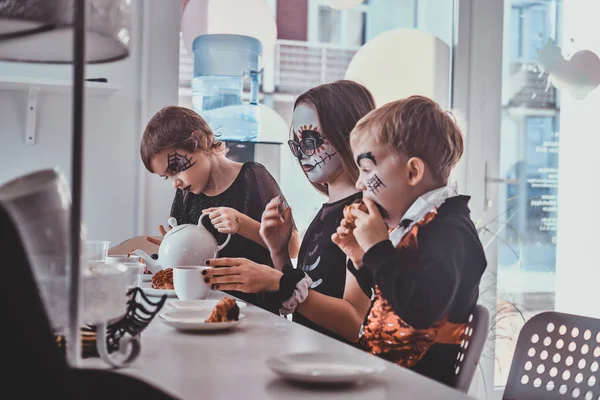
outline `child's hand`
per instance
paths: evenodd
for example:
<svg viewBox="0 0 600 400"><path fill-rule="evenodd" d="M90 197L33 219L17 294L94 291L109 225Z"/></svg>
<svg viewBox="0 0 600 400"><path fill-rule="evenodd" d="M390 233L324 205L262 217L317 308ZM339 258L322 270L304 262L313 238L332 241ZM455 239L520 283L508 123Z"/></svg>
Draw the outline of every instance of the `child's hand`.
<svg viewBox="0 0 600 400"><path fill-rule="evenodd" d="M353 263L356 269L360 269L362 266L362 261L364 254L364 252L354 236L352 229L350 229L348 222L343 218L336 232L331 237L332 241L344 252Z"/></svg>
<svg viewBox="0 0 600 400"><path fill-rule="evenodd" d="M206 264L215 268L208 268L202 271L206 282L214 286L215 290L232 290L241 291L247 293L254 293L275 292L279 290L279 283L281 279L282 272L266 265L258 264L243 258L218 258L206 260Z"/></svg>
<svg viewBox="0 0 600 400"><path fill-rule="evenodd" d="M233 208L223 207L212 208L209 208L202 211L204 213L209 213L209 217L211 222L218 232L226 234L237 234L240 228L241 213Z"/></svg>
<svg viewBox="0 0 600 400"><path fill-rule="evenodd" d="M282 196L277 196L268 203L262 215L259 233L272 255L275 254L287 254L287 251L291 237L293 228L292 219L291 208L285 206Z"/></svg>
<svg viewBox="0 0 600 400"><path fill-rule="evenodd" d="M366 252L374 245L389 238L387 226L374 202L366 197L363 201L367 207L368 213L362 211L357 209L352 210L352 214L356 217L355 224L355 229L353 230L353 234L361 248Z"/></svg>
<svg viewBox="0 0 600 400"><path fill-rule="evenodd" d="M162 240L156 239L152 237L146 236L145 239L149 242L158 246L160 246ZM159 228L159 230L161 234L161 236L165 236L167 232L163 226L164 225L160 225ZM172 228L172 226L169 226L169 232Z"/></svg>

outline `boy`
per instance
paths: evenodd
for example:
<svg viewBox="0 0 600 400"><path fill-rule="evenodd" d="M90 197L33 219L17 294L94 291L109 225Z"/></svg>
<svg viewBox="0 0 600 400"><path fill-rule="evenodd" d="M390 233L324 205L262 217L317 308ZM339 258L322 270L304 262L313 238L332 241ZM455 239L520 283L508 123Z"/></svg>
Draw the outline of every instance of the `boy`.
<svg viewBox="0 0 600 400"><path fill-rule="evenodd" d="M468 208L469 197L455 195L448 184L449 174L463 153L462 135L454 120L432 100L418 95L384 105L371 112L358 122L351 135L352 150L360 170L357 187L361 189L368 211L352 210L355 221L353 230L345 220L332 238L347 254L356 268L348 266L355 275L369 273L373 279L374 294L371 307L362 327L359 344L365 350L452 386L454 379L453 368L459 349L461 334L478 299L478 285L487 264L484 252ZM383 218L375 204L382 208Z"/></svg>

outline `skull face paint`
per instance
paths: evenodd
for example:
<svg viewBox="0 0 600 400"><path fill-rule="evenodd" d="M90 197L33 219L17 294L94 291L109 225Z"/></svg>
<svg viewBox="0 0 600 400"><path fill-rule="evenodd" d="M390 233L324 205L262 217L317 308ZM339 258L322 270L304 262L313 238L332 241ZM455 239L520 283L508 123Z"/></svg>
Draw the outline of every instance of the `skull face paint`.
<svg viewBox="0 0 600 400"><path fill-rule="evenodd" d="M293 154L299 159L303 169L311 182L324 184L329 183L336 179L343 171L342 161L336 150L327 140L323 135L320 127L318 115L316 111L312 106L305 104L300 104L294 109L292 122L293 138L288 143Z"/></svg>

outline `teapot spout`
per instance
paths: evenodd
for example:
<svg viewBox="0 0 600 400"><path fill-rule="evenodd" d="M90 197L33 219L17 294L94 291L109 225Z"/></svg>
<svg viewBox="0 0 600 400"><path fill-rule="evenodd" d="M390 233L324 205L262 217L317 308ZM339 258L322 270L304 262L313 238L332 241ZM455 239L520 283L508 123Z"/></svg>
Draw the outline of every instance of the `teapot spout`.
<svg viewBox="0 0 600 400"><path fill-rule="evenodd" d="M160 266L158 261L156 261L144 251L140 249L138 249L130 253L133 255L141 257L144 261L149 270L153 273L159 272L162 268Z"/></svg>

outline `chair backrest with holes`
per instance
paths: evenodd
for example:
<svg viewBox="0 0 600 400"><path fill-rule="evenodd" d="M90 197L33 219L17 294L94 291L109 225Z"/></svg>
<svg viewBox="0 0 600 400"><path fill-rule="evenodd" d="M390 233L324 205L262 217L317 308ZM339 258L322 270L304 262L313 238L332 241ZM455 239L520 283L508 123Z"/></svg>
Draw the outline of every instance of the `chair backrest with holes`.
<svg viewBox="0 0 600 400"><path fill-rule="evenodd" d="M543 312L531 318L523 327L519 335L506 387L503 396L503 400L570 399L596 400L600 399L600 320L581 316L556 312Z"/></svg>
<svg viewBox="0 0 600 400"><path fill-rule="evenodd" d="M469 318L469 322L462 334L461 344L455 365L455 388L465 393L467 393L471 384L484 347L488 336L489 324L489 312L485 306L477 304L473 313Z"/></svg>

